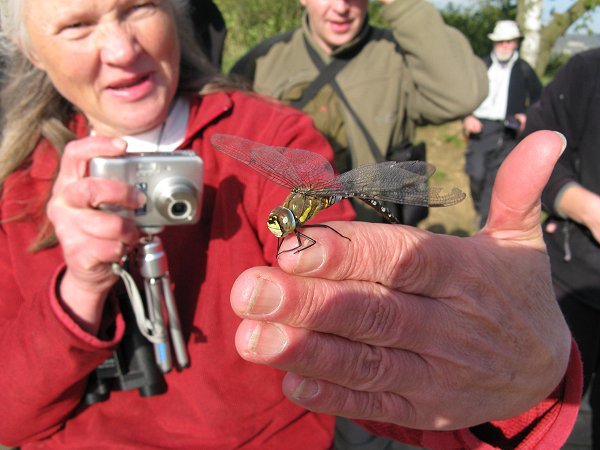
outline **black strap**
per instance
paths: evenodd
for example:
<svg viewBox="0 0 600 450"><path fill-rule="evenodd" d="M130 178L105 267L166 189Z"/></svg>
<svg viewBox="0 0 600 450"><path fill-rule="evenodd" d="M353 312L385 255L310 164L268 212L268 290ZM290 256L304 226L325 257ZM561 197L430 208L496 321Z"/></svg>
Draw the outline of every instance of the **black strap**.
<svg viewBox="0 0 600 450"><path fill-rule="evenodd" d="M321 59L314 49L307 41L306 36L304 36L304 42L307 50L313 62L319 71L319 75L312 81L302 93L302 97L297 100L291 102L291 105L299 109L303 108L321 89L325 85L332 82L337 74L343 69L350 60L350 58L335 58L330 64L326 65Z"/></svg>
<svg viewBox="0 0 600 450"><path fill-rule="evenodd" d="M329 83L338 97L346 107L367 141L370 150L376 162L383 162L385 159L379 151L377 145L365 126L349 103L341 88L335 79L337 74L362 48L368 39L365 39L361 45L357 47L351 52L347 52L334 60L328 65L324 63L316 51L304 37L305 46L311 59L319 71L319 75L305 90L300 100L290 103L294 106L301 109L325 84Z"/></svg>

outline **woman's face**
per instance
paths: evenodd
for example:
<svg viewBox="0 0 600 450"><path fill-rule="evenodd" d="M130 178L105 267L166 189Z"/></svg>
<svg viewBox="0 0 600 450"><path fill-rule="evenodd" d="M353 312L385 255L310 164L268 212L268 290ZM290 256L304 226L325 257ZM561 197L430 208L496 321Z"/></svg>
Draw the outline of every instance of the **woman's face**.
<svg viewBox="0 0 600 450"><path fill-rule="evenodd" d="M29 40L29 52L32 62L47 74L58 91L85 114L97 134L112 136L130 135L149 130L159 125L166 117L177 87L179 75L180 49L173 16L167 0L142 1L138 0L25 0L24 21Z"/></svg>
<svg viewBox="0 0 600 450"><path fill-rule="evenodd" d="M368 4L368 0L300 0L300 3L304 6L309 17L309 22L312 35L325 52L329 54L336 48L351 41L359 32L366 18Z"/></svg>

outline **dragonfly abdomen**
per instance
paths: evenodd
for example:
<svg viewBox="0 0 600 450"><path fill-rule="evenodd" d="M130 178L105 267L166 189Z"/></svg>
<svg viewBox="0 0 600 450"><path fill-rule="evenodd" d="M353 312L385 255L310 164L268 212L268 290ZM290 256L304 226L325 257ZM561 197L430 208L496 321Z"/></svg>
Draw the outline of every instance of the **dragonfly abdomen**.
<svg viewBox="0 0 600 450"><path fill-rule="evenodd" d="M364 202L372 208L388 222L394 224L399 224L403 223L394 215L394 213L381 202L379 200L359 197L355 196L352 198L356 198Z"/></svg>

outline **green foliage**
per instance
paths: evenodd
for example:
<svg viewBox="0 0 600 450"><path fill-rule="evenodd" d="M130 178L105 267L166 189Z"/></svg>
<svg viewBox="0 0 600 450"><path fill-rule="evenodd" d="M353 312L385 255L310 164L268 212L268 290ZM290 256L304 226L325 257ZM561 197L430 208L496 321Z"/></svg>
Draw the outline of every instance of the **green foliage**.
<svg viewBox="0 0 600 450"><path fill-rule="evenodd" d="M369 2L368 8L369 20L372 25L376 27L383 28L387 28L389 25L380 12L383 5L379 2L371 1L373 2Z"/></svg>
<svg viewBox="0 0 600 450"><path fill-rule="evenodd" d="M215 0L215 4L219 7L224 17L228 30L224 53L224 70L228 71L231 66L252 47L267 38L298 27L301 23L302 9L298 0Z"/></svg>
<svg viewBox="0 0 600 450"><path fill-rule="evenodd" d="M443 133L442 135L442 139L445 144L451 145L456 148L463 148L465 144L464 136L463 136L462 132L458 132L460 133Z"/></svg>
<svg viewBox="0 0 600 450"><path fill-rule="evenodd" d="M547 82L553 79L557 71L570 59L571 55L564 53L563 54L551 56L546 69L544 76L542 80L543 84L547 84Z"/></svg>
<svg viewBox="0 0 600 450"><path fill-rule="evenodd" d="M515 2L511 0L480 0L474 4L467 6L457 6L450 2L445 8L440 11L446 23L458 29L466 36L477 55L482 56L489 54L492 48L492 44L487 35L492 32L495 24L498 20L515 20L517 12L517 6Z"/></svg>

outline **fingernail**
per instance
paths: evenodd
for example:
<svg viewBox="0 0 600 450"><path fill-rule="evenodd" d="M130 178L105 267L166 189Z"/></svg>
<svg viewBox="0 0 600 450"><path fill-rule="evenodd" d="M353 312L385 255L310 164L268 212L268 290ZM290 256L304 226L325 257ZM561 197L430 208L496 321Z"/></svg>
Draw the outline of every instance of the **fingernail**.
<svg viewBox="0 0 600 450"><path fill-rule="evenodd" d="M323 264L325 260L325 251L323 247L318 243L313 246L309 248L298 253L298 256L296 264L294 267L294 273L308 273L315 270L320 268Z"/></svg>
<svg viewBox="0 0 600 450"><path fill-rule="evenodd" d="M280 327L272 323L260 322L262 323L258 323L251 335L248 344L248 350L256 354L264 356L274 356L280 354L285 348L287 344L287 336Z"/></svg>
<svg viewBox="0 0 600 450"><path fill-rule="evenodd" d="M560 136L563 142L563 145L561 150L561 154L563 153L566 148L567 144L567 141L565 136L561 133L557 131L555 131L556 134Z"/></svg>
<svg viewBox="0 0 600 450"><path fill-rule="evenodd" d="M122 150L126 149L127 145L127 143L124 139L120 138L114 138L112 141L112 143L115 147L120 149Z"/></svg>
<svg viewBox="0 0 600 450"><path fill-rule="evenodd" d="M251 315L266 315L274 312L281 306L283 299L283 293L278 285L267 279L259 278L256 283L246 309L246 314Z"/></svg>
<svg viewBox="0 0 600 450"><path fill-rule="evenodd" d="M298 400L308 400L313 398L318 395L319 391L319 384L315 380L311 379L304 379L296 388L293 392L293 397Z"/></svg>

